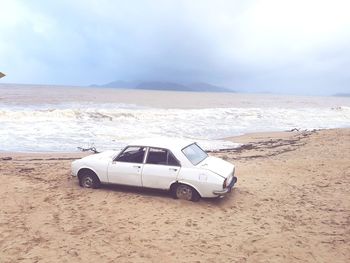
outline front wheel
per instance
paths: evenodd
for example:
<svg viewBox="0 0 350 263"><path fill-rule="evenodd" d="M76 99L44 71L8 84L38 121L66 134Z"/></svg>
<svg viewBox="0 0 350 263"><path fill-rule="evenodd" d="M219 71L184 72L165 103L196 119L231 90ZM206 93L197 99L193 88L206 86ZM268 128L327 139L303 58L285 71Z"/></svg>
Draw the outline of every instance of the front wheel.
<svg viewBox="0 0 350 263"><path fill-rule="evenodd" d="M175 198L190 201L199 201L200 197L200 196L196 190L190 186L183 184L178 184L175 188L174 186L174 191L173 193Z"/></svg>
<svg viewBox="0 0 350 263"><path fill-rule="evenodd" d="M81 186L85 188L99 188L97 187L101 184L100 183L96 175L91 173L86 173L81 176L79 181L80 185Z"/></svg>

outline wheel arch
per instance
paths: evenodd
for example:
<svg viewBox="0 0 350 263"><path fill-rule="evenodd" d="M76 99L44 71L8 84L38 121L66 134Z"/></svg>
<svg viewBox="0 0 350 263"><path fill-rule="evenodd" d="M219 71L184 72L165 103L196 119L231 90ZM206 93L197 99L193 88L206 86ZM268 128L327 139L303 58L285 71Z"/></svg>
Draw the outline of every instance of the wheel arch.
<svg viewBox="0 0 350 263"><path fill-rule="evenodd" d="M187 185L191 187L198 193L200 197L202 197L202 193L199 191L197 187L196 187L192 184L185 181L183 181L179 180L181 181L176 181L172 182L170 186L170 190L171 192L174 191L174 187L180 184L182 184Z"/></svg>
<svg viewBox="0 0 350 263"><path fill-rule="evenodd" d="M95 170L89 167L82 167L78 170L77 175L78 179L80 180L83 175L87 173L91 173L95 175L99 182L101 182L99 177L98 174L94 171Z"/></svg>

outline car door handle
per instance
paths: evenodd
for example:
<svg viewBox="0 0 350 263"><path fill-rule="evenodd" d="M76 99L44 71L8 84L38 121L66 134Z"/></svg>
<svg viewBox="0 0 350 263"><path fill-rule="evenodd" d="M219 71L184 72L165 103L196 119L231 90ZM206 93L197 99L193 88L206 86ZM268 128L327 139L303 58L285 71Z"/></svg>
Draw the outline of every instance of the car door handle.
<svg viewBox="0 0 350 263"><path fill-rule="evenodd" d="M169 168L169 170L173 171L177 171L177 168Z"/></svg>
<svg viewBox="0 0 350 263"><path fill-rule="evenodd" d="M135 168L141 168L141 166L137 165L132 166Z"/></svg>

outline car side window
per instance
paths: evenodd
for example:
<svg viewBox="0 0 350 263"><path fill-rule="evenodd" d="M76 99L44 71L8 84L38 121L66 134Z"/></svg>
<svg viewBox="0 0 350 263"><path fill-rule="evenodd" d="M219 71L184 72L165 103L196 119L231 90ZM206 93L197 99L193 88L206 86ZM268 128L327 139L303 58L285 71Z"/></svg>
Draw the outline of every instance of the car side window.
<svg viewBox="0 0 350 263"><path fill-rule="evenodd" d="M146 163L151 164L161 164L166 165L167 163L167 151L164 149L154 148L150 148L148 153L148 157L147 158Z"/></svg>
<svg viewBox="0 0 350 263"><path fill-rule="evenodd" d="M127 148L117 157L116 161L121 162L140 163L144 162L143 161L146 149L146 147L131 146Z"/></svg>
<svg viewBox="0 0 350 263"><path fill-rule="evenodd" d="M180 164L178 160L176 159L172 153L168 151L168 165L173 166L180 166Z"/></svg>
<svg viewBox="0 0 350 263"><path fill-rule="evenodd" d="M148 164L170 165L173 166L180 166L179 163L173 155L172 153L165 149L157 148L150 148L148 154L146 162Z"/></svg>

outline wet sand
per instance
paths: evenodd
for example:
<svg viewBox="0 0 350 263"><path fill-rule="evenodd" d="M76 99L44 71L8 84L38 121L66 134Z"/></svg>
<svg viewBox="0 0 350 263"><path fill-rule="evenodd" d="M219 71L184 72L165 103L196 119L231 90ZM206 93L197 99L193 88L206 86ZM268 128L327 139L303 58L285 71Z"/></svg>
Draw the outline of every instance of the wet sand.
<svg viewBox="0 0 350 263"><path fill-rule="evenodd" d="M232 193L223 199L204 199L197 203L175 200L164 192L116 186L107 186L94 190L80 188L77 181L70 176L70 161L87 153L45 154L0 153L0 199L0 262L239 262L350 262L350 129L336 129L310 132L294 132L251 134L232 139L236 142L241 142L245 145L239 149L212 153L236 164L238 182ZM2 160L9 156L12 160Z"/></svg>

